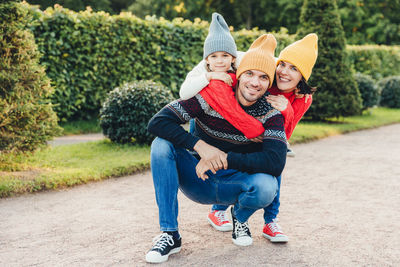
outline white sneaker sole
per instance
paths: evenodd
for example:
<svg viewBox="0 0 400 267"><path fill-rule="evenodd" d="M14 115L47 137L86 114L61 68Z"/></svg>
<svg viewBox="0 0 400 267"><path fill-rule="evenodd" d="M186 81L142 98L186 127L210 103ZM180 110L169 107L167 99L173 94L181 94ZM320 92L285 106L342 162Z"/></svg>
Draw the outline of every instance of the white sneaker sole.
<svg viewBox="0 0 400 267"><path fill-rule="evenodd" d="M222 232L231 231L233 230L233 226L232 223L227 223L221 226L216 225L211 219L207 217L208 222L217 230Z"/></svg>
<svg viewBox="0 0 400 267"><path fill-rule="evenodd" d="M294 157L297 155L293 152L287 152L287 157Z"/></svg>
<svg viewBox="0 0 400 267"><path fill-rule="evenodd" d="M242 246L248 246L252 244L253 242L252 238L248 236L244 237L241 237L237 239L233 239L232 237L232 240L235 245Z"/></svg>
<svg viewBox="0 0 400 267"><path fill-rule="evenodd" d="M263 236L269 240L271 241L269 242L276 243L284 243L289 241L288 237L286 236L279 235L274 237L272 237L264 233L263 232Z"/></svg>
<svg viewBox="0 0 400 267"><path fill-rule="evenodd" d="M160 263L164 262L168 260L169 255L177 253L181 251L181 247L177 247L179 248L172 249L167 255L161 256L161 254L157 252L153 251L149 251L146 255L146 262L151 263Z"/></svg>

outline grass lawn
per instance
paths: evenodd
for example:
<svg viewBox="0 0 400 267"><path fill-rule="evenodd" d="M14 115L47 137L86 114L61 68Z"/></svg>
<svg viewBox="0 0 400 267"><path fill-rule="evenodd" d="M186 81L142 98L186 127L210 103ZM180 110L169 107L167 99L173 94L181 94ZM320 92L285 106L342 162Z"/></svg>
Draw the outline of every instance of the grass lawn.
<svg viewBox="0 0 400 267"><path fill-rule="evenodd" d="M43 148L32 154L13 156L0 156L0 197L5 197L15 194L67 187L92 181L96 181L112 177L122 176L145 170L149 168L150 154L150 146L119 145L111 143L108 139L100 141L77 144Z"/></svg>
<svg viewBox="0 0 400 267"><path fill-rule="evenodd" d="M395 123L400 123L400 109L379 108L375 108L364 112L362 116L356 116L344 118L333 119L323 123L302 121L298 124L290 140L291 144L308 142L335 135L347 133L359 130L374 128Z"/></svg>
<svg viewBox="0 0 400 267"><path fill-rule="evenodd" d="M0 198L22 193L40 191L44 190L63 188L92 181L96 181L112 177L118 177L149 169L150 163L149 146L127 145L114 144L107 140L100 141L43 148L34 153L21 155L14 155L0 154ZM325 123L301 122L297 127L290 141L291 144L311 141L334 135L396 123L400 123L400 109L375 108L360 116L331 120Z"/></svg>
<svg viewBox="0 0 400 267"><path fill-rule="evenodd" d="M69 122L60 122L60 125L63 129L63 135L73 135L84 134L95 133L99 133L101 132L101 128L97 119L93 119L89 120L81 120Z"/></svg>

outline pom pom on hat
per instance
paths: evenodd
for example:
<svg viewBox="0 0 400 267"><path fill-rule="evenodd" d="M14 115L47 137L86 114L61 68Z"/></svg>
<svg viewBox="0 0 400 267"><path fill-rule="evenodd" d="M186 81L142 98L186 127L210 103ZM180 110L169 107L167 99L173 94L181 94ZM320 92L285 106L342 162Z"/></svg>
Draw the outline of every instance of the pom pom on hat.
<svg viewBox="0 0 400 267"><path fill-rule="evenodd" d="M208 35L204 43L203 56L204 59L208 57L212 53L220 51L228 53L237 58L237 48L234 40L231 34L228 26L221 14L213 13Z"/></svg>
<svg viewBox="0 0 400 267"><path fill-rule="evenodd" d="M317 59L318 53L318 37L315 33L311 33L307 35L302 39L297 41L291 44L282 50L278 58L277 65L281 61L289 62L290 63L297 67L297 68L301 73L305 79L307 81L311 75L312 71Z"/></svg>
<svg viewBox="0 0 400 267"><path fill-rule="evenodd" d="M277 45L275 37L271 34L263 34L253 42L248 51L244 55L237 70L236 74L238 79L242 73L248 70L258 70L263 72L267 74L270 80L270 84L269 87L271 87L274 79L276 66L276 62L274 56L275 49Z"/></svg>

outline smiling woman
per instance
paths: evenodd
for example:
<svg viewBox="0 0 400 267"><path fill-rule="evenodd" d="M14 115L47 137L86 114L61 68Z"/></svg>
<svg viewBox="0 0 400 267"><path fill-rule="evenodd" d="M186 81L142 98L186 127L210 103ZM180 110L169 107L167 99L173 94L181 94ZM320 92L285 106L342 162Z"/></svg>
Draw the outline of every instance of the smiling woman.
<svg viewBox="0 0 400 267"><path fill-rule="evenodd" d="M279 89L284 92L289 92L295 89L302 78L302 75L296 66L288 62L282 61L280 61L277 67L276 72L276 82Z"/></svg>

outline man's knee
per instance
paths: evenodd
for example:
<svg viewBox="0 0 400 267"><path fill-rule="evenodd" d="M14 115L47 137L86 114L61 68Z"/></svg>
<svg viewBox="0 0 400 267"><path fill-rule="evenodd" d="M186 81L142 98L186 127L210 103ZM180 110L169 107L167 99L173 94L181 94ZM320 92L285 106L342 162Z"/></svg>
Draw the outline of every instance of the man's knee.
<svg viewBox="0 0 400 267"><path fill-rule="evenodd" d="M156 137L153 141L151 145L151 158L168 158L173 154L174 148L173 144L170 142L162 138Z"/></svg>
<svg viewBox="0 0 400 267"><path fill-rule="evenodd" d="M278 188L278 184L276 178L273 176L265 174L260 174L258 179L255 180L255 184L253 185L258 189L256 189L258 193L257 196L258 200L259 208L263 208L271 204L274 199L277 193Z"/></svg>

